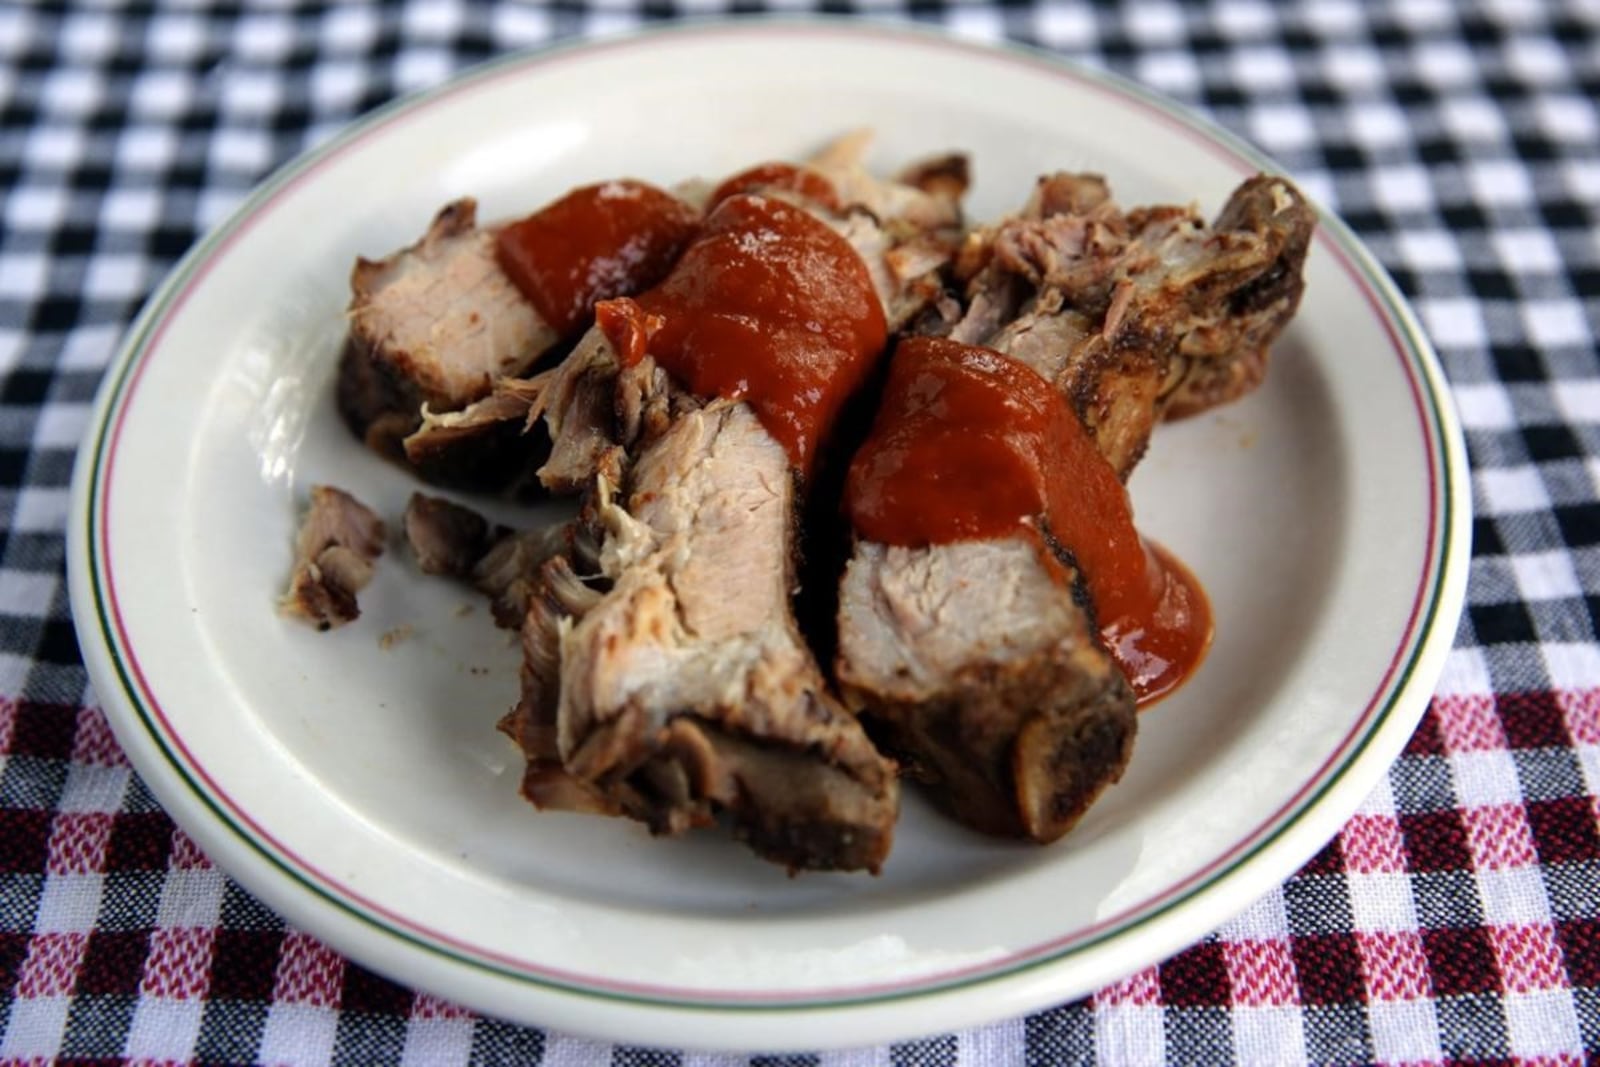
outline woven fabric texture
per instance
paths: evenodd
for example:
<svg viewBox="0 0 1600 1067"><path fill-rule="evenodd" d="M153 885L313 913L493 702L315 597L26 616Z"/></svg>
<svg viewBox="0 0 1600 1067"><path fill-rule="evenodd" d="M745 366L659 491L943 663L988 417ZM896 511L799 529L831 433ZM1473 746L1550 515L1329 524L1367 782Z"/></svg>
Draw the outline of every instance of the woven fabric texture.
<svg viewBox="0 0 1600 1067"><path fill-rule="evenodd" d="M758 0L475 5L453 1L289 3L205 5L91 4L0 6L0 1063L522 1064L699 1067L728 1064L926 1067L1088 1063L1585 1063L1600 1054L1600 357L1600 4L1499 1L1486 4L1220 1L1204 4L780 2L772 10L916 21L976 40L1023 42L1136 79L1251 139L1359 233L1413 303L1442 358L1468 439L1475 515L1468 603L1435 698L1407 750L1338 836L1300 871L1198 944L1085 999L979 1029L844 1053L721 1055L613 1046L504 1023L375 976L282 920L221 873L160 808L119 750L85 677L68 606L64 568L69 476L95 390L126 326L173 262L271 171L376 106L508 51L703 16L762 16Z"/></svg>

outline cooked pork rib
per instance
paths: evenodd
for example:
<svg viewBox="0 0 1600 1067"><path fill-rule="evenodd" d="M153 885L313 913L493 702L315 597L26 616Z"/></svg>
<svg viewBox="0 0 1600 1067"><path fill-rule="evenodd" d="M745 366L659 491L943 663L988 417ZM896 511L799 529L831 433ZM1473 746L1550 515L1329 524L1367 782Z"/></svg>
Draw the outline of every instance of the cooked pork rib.
<svg viewBox="0 0 1600 1067"><path fill-rule="evenodd" d="M1134 693L1100 641L1091 609L1081 597L1081 576L1073 559L1046 560L1044 552L1056 549L1042 514L1034 530L935 544L891 546L858 538L840 584L835 674L847 705L870 716L887 746L956 818L985 833L1051 842L1068 831L1105 787L1118 780L1131 754L1136 727ZM886 410L903 411L909 394L886 395ZM942 393L917 407L945 402Z"/></svg>
<svg viewBox="0 0 1600 1067"><path fill-rule="evenodd" d="M910 548L861 543L848 565L840 590L838 679L846 701L881 724L889 748L955 817L985 833L1050 841L1064 834L1106 786L1117 780L1131 753L1136 726L1132 691L1099 642L1090 615L1048 569L1033 538L1017 537Z"/></svg>
<svg viewBox="0 0 1600 1067"><path fill-rule="evenodd" d="M892 766L878 755L856 722L826 692L824 678L795 626L789 602L794 580L793 537L799 503L789 458L744 403L714 401L674 419L661 437L640 449L623 494L602 493L599 518L606 531L600 563L613 586L592 604L561 604L579 618L559 636L556 737L566 773L612 797L622 811L667 834L706 823L718 809L729 812L737 831L762 855L797 868L877 868L888 851L897 800ZM561 596L558 579L546 581L547 595Z"/></svg>
<svg viewBox="0 0 1600 1067"><path fill-rule="evenodd" d="M550 428L554 451L541 476L551 486L589 483L585 521L599 532L599 583L585 584L569 559L550 560L524 627L524 699L502 725L529 757L523 792L540 806L627 814L661 833L675 833L724 815L759 854L794 868L877 870L889 850L897 807L895 771L833 697L795 622L790 600L796 585L796 537L802 498L792 459L744 401L699 400L678 387L648 356L625 370L604 332L596 328L542 384L535 412ZM859 253L891 320L906 321L937 294L936 273L950 254L925 227L851 211L826 218ZM960 216L948 193L911 190L896 197L931 225L951 227Z"/></svg>
<svg viewBox="0 0 1600 1067"><path fill-rule="evenodd" d="M309 507L298 533L289 588L279 604L283 613L297 617L324 631L350 622L360 615L356 594L370 582L374 561L384 552L385 526L371 510L344 491L331 486L315 485L311 490Z"/></svg>
<svg viewBox="0 0 1600 1067"><path fill-rule="evenodd" d="M1268 348L1296 309L1314 214L1286 181L1258 176L1241 185L1211 228L1184 209L1154 208L1122 215L1099 177L1062 174L1043 179L1023 213L971 238L961 257L967 284L962 305L923 320L924 330L997 350L1052 381L1072 403L1113 468L1125 478L1142 455L1157 417L1191 413L1238 396L1259 382ZM981 831L1051 841L1068 831L1102 790L1122 776L1137 731L1133 693L1102 645L1087 598L1051 578L1034 537L1020 536L908 548L858 542L841 583L836 673L847 703L883 724L888 743L956 816Z"/></svg>

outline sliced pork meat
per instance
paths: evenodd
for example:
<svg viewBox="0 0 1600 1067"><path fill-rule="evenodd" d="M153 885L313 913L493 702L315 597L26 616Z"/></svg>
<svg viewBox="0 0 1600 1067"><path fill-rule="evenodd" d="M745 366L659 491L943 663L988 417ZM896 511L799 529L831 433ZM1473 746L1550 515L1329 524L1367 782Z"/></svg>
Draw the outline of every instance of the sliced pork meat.
<svg viewBox="0 0 1600 1067"><path fill-rule="evenodd" d="M1132 750L1136 727L1133 693L1099 641L1089 614L1042 556L1035 538L1016 536L914 548L862 542L849 563L841 587L838 676L847 703L872 715L891 751L957 819L984 833L1052 841L1068 831L1102 790L1119 778Z"/></svg>
<svg viewBox="0 0 1600 1067"><path fill-rule="evenodd" d="M600 559L611 588L591 598L559 567L549 569L544 593L557 611L529 615L531 701L555 701L553 718L525 703L509 727L537 766L524 791L548 805L551 783L570 793L572 779L595 788L578 792L591 810L595 794L660 833L678 833L726 813L738 833L761 855L796 868L877 869L889 850L898 803L893 767L877 753L856 721L828 694L823 676L795 625L789 602L794 580L793 538L798 506L791 459L745 403L717 400L675 419L662 437L640 450L623 490L599 508L606 535ZM575 619L568 627L551 622L564 614Z"/></svg>
<svg viewBox="0 0 1600 1067"><path fill-rule="evenodd" d="M1288 181L1260 175L1241 184L1210 227L1189 208L1158 206L1122 213L1099 176L1062 173L1043 178L1019 215L970 235L957 263L965 282L959 302L944 305L944 319L924 318L917 330L1000 349L1054 382L1065 392L1113 465L1125 479L1143 455L1156 420L1188 415L1242 396L1262 380L1269 348L1294 314L1303 288L1302 268L1315 222L1314 212Z"/></svg>
<svg viewBox="0 0 1600 1067"><path fill-rule="evenodd" d="M312 486L309 506L298 532L289 588L280 601L280 610L323 631L342 625L360 616L356 594L370 582L376 559L382 554L386 535L384 523L368 508L345 491L329 486Z"/></svg>
<svg viewBox="0 0 1600 1067"><path fill-rule="evenodd" d="M525 435L506 407L516 405L516 388L502 385L528 374L540 358L587 328L596 301L638 291L661 278L698 224L698 211L673 195L642 182L622 180L578 188L526 217L502 226L477 226L475 201L464 198L445 207L420 241L380 261L358 260L351 277L350 336L340 370L339 399L346 421L369 445L392 458L406 460L429 481L468 488L501 488L549 456L542 434Z"/></svg>
<svg viewBox="0 0 1600 1067"><path fill-rule="evenodd" d="M421 425L423 405L436 412L456 411L489 394L496 378L523 374L560 339L497 264L495 230L477 226L475 201L466 197L442 208L420 241L380 260L358 259L351 275L350 334L340 373L339 401L346 419L371 447L396 458L402 456L401 440Z"/></svg>

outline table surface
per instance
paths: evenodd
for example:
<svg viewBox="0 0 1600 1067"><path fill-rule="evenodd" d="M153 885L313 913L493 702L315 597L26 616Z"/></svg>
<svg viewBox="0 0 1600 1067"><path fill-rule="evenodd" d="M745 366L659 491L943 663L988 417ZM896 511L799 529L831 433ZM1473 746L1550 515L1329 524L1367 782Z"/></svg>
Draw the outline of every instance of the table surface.
<svg viewBox="0 0 1600 1067"><path fill-rule="evenodd" d="M270 171L364 112L492 55L730 9L724 0L477 5L423 0L406 4L328 3L106 8L94 3L0 8L0 907L0 1062L724 1064L949 1064L1113 1062L1582 1062L1600 1052L1600 505L1600 3L1505 0L1462 10L1450 2L1134 4L828 2L824 11L943 26L970 39L1022 41L1138 79L1256 142L1359 232L1413 302L1441 355L1468 438L1476 515L1468 603L1434 701L1402 757L1336 838L1298 873L1196 946L1082 1000L975 1030L841 1053L709 1055L607 1045L503 1023L379 979L281 920L222 875L160 809L119 752L85 678L68 607L63 561L69 473L97 383L126 325L173 261Z"/></svg>

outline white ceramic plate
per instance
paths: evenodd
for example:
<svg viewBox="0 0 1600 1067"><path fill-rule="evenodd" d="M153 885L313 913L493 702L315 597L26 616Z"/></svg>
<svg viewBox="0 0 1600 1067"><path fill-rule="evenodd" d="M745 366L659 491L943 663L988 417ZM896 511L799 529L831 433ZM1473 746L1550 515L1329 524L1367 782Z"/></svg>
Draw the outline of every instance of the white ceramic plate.
<svg viewBox="0 0 1600 1067"><path fill-rule="evenodd" d="M1307 296L1260 393L1210 417L1163 429L1132 485L1141 526L1189 561L1213 597L1218 635L1208 663L1183 691L1145 714L1131 771L1068 839L1049 849L983 839L944 822L912 795L883 876L786 875L711 832L664 842L625 822L536 813L517 797L518 758L492 725L515 696L516 652L461 591L415 572L400 549L386 557L357 624L322 636L276 615L299 507L311 482L336 483L396 517L413 485L357 446L339 423L330 394L351 261L408 243L443 202L473 193L489 218L527 211L576 184L626 173L664 183L806 152L844 129L872 125L883 167L953 146L973 152L975 218L1018 207L1039 172L1082 167L1107 173L1122 203L1193 200L1213 212L1246 174L1271 165L1244 144L1134 86L1017 51L990 50L900 29L745 24L673 31L500 61L373 116L276 175L183 261L145 309L108 374L77 471L71 539L71 596L89 672L122 743L164 805L222 866L276 909L371 968L501 1016L616 1039L670 1045L779 1048L859 1044L973 1024L1076 997L1193 942L1289 874L1336 831L1411 735L1448 648L1464 587L1469 505L1462 450L1435 358L1391 285L1337 220L1324 220L1309 262Z"/></svg>

